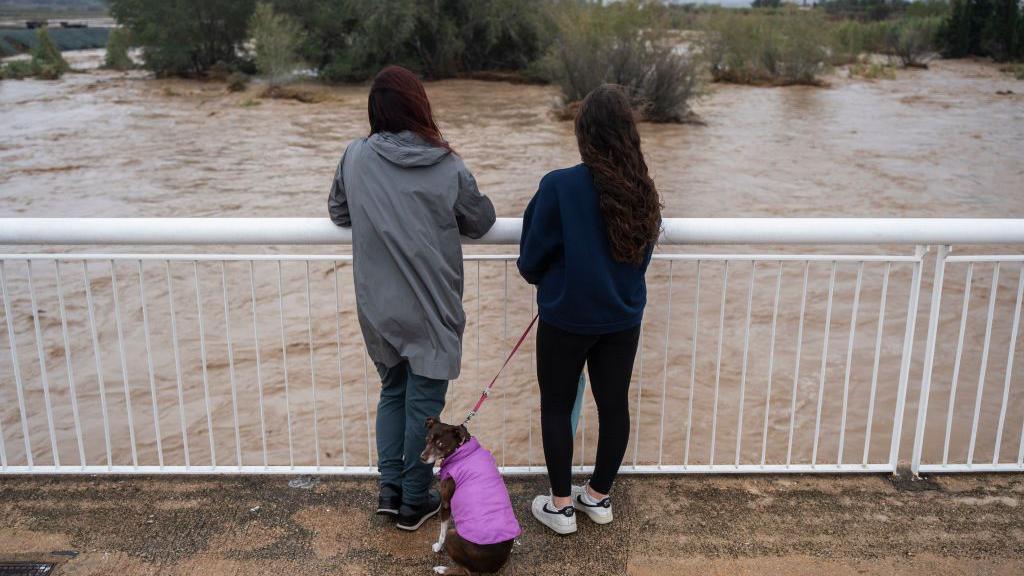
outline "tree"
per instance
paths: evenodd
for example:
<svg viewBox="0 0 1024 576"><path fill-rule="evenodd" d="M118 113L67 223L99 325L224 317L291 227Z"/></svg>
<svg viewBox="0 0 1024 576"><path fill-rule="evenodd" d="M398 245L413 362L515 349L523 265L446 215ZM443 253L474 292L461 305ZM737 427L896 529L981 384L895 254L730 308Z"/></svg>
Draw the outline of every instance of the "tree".
<svg viewBox="0 0 1024 576"><path fill-rule="evenodd" d="M1018 0L955 0L949 15L942 25L939 35L939 39L943 55L947 57L964 57L969 55L990 56L998 60L1024 57L1024 15L1018 5Z"/></svg>
<svg viewBox="0 0 1024 576"><path fill-rule="evenodd" d="M37 35L38 41L36 47L32 50L31 63L33 74L45 79L55 79L60 77L71 68L63 57L60 50L52 40L46 28L39 28Z"/></svg>
<svg viewBox="0 0 1024 576"><path fill-rule="evenodd" d="M259 3L250 20L249 29L253 42L256 67L259 73L266 77L272 87L287 80L299 65L298 49L303 40L303 31L300 25L295 19L288 15L276 13L270 4Z"/></svg>
<svg viewBox="0 0 1024 576"><path fill-rule="evenodd" d="M119 27L111 30L108 38L106 50L104 67L116 70L127 70L132 69L135 65L129 54L129 50L131 46L131 35L129 30Z"/></svg>
<svg viewBox="0 0 1024 576"><path fill-rule="evenodd" d="M779 8L782 4L781 0L754 0L751 4L751 8Z"/></svg>
<svg viewBox="0 0 1024 576"><path fill-rule="evenodd" d="M130 31L136 44L142 47L145 66L159 75L184 75L204 73L216 64L237 65L241 60L239 48L246 39L248 21L253 11L255 0L109 0L111 14L119 23Z"/></svg>
<svg viewBox="0 0 1024 576"><path fill-rule="evenodd" d="M300 50L325 80L333 81L363 81L388 64L400 64L431 78L442 78L482 70L516 70L525 68L543 54L554 31L548 7L552 0L273 0L277 11L296 16L308 35Z"/></svg>
<svg viewBox="0 0 1024 576"><path fill-rule="evenodd" d="M949 16L942 24L939 31L939 40L943 56L950 58L958 58L963 57L971 53L971 0L954 0Z"/></svg>

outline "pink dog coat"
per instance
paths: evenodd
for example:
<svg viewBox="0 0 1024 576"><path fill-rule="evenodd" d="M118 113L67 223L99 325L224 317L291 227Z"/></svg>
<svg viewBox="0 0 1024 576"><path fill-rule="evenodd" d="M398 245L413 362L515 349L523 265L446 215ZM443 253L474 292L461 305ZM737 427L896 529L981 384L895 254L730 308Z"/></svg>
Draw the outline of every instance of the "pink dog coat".
<svg viewBox="0 0 1024 576"><path fill-rule="evenodd" d="M476 438L471 438L443 461L439 474L441 481L451 476L457 487L451 501L451 508L457 532L461 537L475 544L484 545L508 541L518 536L521 530L513 511L507 489L497 468L495 459L489 451L481 447Z"/></svg>

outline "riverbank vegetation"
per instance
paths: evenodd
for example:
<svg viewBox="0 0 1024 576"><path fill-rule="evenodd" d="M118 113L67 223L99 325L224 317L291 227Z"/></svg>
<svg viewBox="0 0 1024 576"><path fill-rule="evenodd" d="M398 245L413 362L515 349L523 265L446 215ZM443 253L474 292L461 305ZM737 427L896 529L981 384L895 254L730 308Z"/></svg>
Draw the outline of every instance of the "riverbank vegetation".
<svg viewBox="0 0 1024 576"><path fill-rule="evenodd" d="M701 79L698 58L693 52L678 49L678 40L670 29L648 12L659 7L626 2L608 7L592 4L566 4L554 15L558 36L541 61L531 69L533 74L556 84L561 88L563 98L562 117L571 117L578 102L599 85L610 82L625 86L638 113L646 120L656 122L682 122L695 120L691 109L692 101L700 93Z"/></svg>
<svg viewBox="0 0 1024 576"><path fill-rule="evenodd" d="M248 22L254 10L254 0L178 0L171 2L164 0L109 0L110 13L122 26L131 32L134 42L141 47L144 66L159 76L198 76L211 70L215 65L252 68L251 63L242 54L241 49L248 38Z"/></svg>
<svg viewBox="0 0 1024 576"><path fill-rule="evenodd" d="M791 13L777 11L769 13L742 13L734 11L720 11L709 17L702 40L702 51L707 60L712 78L716 81L749 84L787 85L792 84L817 84L828 59L828 39L823 18L819 13L795 11Z"/></svg>
<svg viewBox="0 0 1024 576"><path fill-rule="evenodd" d="M63 51L101 48L105 46L110 28L101 27L93 28L74 28L52 27L47 30L51 40ZM37 29L19 28L0 28L0 56L5 57L31 52L38 42Z"/></svg>
<svg viewBox="0 0 1024 576"><path fill-rule="evenodd" d="M943 56L955 58L970 56L986 56L998 61L1024 61L1024 12L1018 4L1018 0L953 0L951 11L943 23L939 33Z"/></svg>
<svg viewBox="0 0 1024 576"><path fill-rule="evenodd" d="M37 30L37 40L31 52L31 60L12 60L0 67L0 79L21 79L32 77L49 80L57 79L70 70L70 66L63 57L60 50L52 40L46 28Z"/></svg>
<svg viewBox="0 0 1024 576"><path fill-rule="evenodd" d="M252 49L255 65L258 72L267 79L271 89L287 81L301 64L298 54L299 47L303 40L303 30L297 21L288 15L275 12L273 6L267 3L259 3L249 22L249 32L252 38Z"/></svg>
<svg viewBox="0 0 1024 576"><path fill-rule="evenodd" d="M104 60L104 68L123 71L133 69L135 64L129 53L132 44L130 31L125 28L114 28L109 35L106 48Z"/></svg>
<svg viewBox="0 0 1024 576"><path fill-rule="evenodd" d="M691 105L706 81L767 85L822 84L822 78L832 67L857 65L862 75L885 77L892 67L925 67L933 56L983 55L1006 60L1020 58L1024 47L1024 20L1016 0L930 0L910 3L899 0L825 0L812 9L780 4L777 0L757 0L757 7L741 9L663 3L655 0L626 0L606 3L593 0L267 0L257 8L254 0L109 0L111 13L130 31L147 67L159 75L205 76L215 69L238 75L259 73L272 85L284 84L300 66L325 82L364 82L385 64L401 64L429 79L464 77L549 82L561 87L566 111L597 83L612 81L628 86L639 114L652 121L684 121L692 116Z"/></svg>

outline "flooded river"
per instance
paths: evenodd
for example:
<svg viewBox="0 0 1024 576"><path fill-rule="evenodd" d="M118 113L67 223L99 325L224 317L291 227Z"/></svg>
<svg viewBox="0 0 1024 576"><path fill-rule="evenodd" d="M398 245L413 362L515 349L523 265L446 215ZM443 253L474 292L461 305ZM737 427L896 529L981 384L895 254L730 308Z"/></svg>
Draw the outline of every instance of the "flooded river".
<svg viewBox="0 0 1024 576"><path fill-rule="evenodd" d="M106 464L102 404L111 412L112 462L130 464L129 428L134 428L139 463L157 464L157 428L167 464L182 463L186 445L193 464L220 463L261 465L264 442L270 463L287 464L290 442L296 463L367 465L376 382L358 343L348 264L338 265L339 296L330 262L286 262L279 270L274 262L144 263L116 262L117 302L107 261L90 262L88 272L101 355L94 357L82 264L71 259L61 267L72 361L65 359L56 271L51 261L32 265L61 462L79 463L67 370L71 365L88 463ZM701 263L699 300L696 263L658 261L649 273L650 303L634 388L634 437L628 463L731 463L786 462L836 462L887 462L907 312L911 265L885 263L865 263L857 298L857 262L838 264L829 335L825 338L830 262L810 264L804 328L800 330L802 263L732 262L728 274L720 262ZM670 217L804 216L889 217L1024 217L1024 84L985 62L936 61L929 70L899 71L895 80L867 81L833 75L828 88L757 88L715 85L695 108L705 125L642 125L646 157ZM347 141L366 134L365 87L301 87L315 102L260 99L260 86L230 94L221 83L151 79L143 72L119 73L94 70L55 81L0 82L0 217L243 217L324 216L330 178ZM545 172L579 162L571 125L550 116L557 94L553 87L456 80L427 85L441 127L503 216L519 216ZM463 376L452 384L448 419L461 418L530 317L532 292L514 274L514 263L467 262L465 303L469 314ZM984 380L977 460L992 458L1019 266L1004 265L998 283L990 361L982 380L980 351L993 266L976 267L957 399L953 413L951 462L966 457L978 382ZM506 465L542 464L530 344L518 357L474 429ZM26 265L20 260L5 266L33 451L38 464L52 461ZM941 453L966 268L951 265L941 323L936 397L929 415L928 453L934 461ZM10 462L25 461L12 358L0 356L0 421ZM1024 369L1012 376L1003 441L1004 459L1018 450L1024 417ZM910 376L905 444L913 429L927 301L923 297ZM593 457L595 413L590 399L578 444L586 462ZM144 281L154 375L150 381L139 282ZM309 250L224 247L229 253L297 253ZM73 55L81 67L99 62L99 52ZM875 255L879 248L846 248L840 252ZM128 419L123 375L127 374L132 423ZM310 439L315 410L319 450ZM115 323L114 305L124 312L124 327ZM261 386L265 416L257 418ZM749 300L750 338L744 346ZM911 254L904 245L886 253ZM781 273L779 304L773 297ZM103 399L96 374L103 374Z"/></svg>

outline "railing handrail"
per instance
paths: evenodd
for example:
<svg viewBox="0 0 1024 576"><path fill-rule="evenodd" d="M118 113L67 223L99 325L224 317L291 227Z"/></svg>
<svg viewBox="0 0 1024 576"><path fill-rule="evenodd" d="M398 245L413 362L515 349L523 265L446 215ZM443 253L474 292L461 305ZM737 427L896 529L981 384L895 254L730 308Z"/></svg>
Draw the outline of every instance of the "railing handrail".
<svg viewBox="0 0 1024 576"><path fill-rule="evenodd" d="M664 245L712 244L731 245L773 245L794 244L845 245L879 245L1024 244L1024 219L940 218L665 218L660 243ZM351 243L351 230L337 227L328 218L0 218L0 245L342 245ZM518 244L522 222L521 218L499 218L492 230L480 240L465 240L466 244L509 245Z"/></svg>

